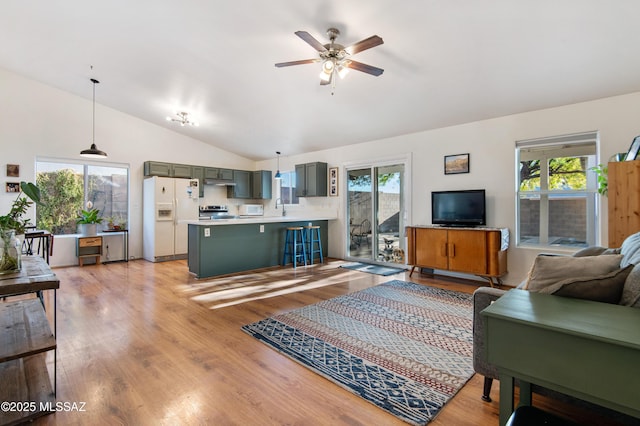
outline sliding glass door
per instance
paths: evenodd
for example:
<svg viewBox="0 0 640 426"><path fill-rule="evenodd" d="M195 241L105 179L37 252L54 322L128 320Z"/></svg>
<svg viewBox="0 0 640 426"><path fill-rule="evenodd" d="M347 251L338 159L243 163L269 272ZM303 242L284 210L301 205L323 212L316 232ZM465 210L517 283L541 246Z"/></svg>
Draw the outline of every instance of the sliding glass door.
<svg viewBox="0 0 640 426"><path fill-rule="evenodd" d="M355 260L386 263L405 263L404 254L403 222L404 200L403 194L404 172L404 164L393 164L389 165L375 165L347 169L347 217L349 225L347 239L348 246L347 251L348 257Z"/></svg>

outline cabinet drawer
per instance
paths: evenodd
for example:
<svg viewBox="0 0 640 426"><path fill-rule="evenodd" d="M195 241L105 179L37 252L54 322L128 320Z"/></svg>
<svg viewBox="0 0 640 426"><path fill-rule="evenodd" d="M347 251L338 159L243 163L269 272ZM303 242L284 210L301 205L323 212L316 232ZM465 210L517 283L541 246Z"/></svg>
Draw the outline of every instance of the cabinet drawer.
<svg viewBox="0 0 640 426"><path fill-rule="evenodd" d="M79 238L79 239L78 243L79 247L90 247L101 246L102 244L102 237L98 236L99 237L91 237Z"/></svg>

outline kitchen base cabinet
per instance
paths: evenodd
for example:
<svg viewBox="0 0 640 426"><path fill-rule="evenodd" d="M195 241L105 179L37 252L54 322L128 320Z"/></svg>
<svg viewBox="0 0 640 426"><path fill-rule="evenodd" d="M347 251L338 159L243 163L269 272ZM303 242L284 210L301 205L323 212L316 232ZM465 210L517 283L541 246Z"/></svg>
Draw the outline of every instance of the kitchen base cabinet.
<svg viewBox="0 0 640 426"><path fill-rule="evenodd" d="M479 227L475 228L426 227L406 227L408 239L408 264L412 265L411 275L416 267L471 274L486 278L493 287L494 282L501 283L500 277L507 273L507 254L509 233L507 229Z"/></svg>

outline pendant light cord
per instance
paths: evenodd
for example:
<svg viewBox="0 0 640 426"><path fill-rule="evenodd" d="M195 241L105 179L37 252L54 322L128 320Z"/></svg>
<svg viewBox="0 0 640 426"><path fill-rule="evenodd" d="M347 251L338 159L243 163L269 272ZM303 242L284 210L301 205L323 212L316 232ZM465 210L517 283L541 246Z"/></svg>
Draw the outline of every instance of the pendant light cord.
<svg viewBox="0 0 640 426"><path fill-rule="evenodd" d="M99 83L99 81L95 79L92 78L91 80L93 84L93 117L92 128L93 126L92 132L93 130L92 137L92 143L95 144L95 85Z"/></svg>

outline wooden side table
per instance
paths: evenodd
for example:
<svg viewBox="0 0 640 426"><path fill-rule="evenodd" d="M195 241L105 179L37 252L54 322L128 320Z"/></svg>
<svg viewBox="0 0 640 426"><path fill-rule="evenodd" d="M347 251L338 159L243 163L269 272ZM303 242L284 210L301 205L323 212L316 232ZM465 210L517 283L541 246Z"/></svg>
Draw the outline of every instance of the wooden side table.
<svg viewBox="0 0 640 426"><path fill-rule="evenodd" d="M102 236L92 236L90 237L78 237L77 242L77 256L79 260L79 266L83 266L83 261L87 258L96 258L96 264L101 264L102 248Z"/></svg>

